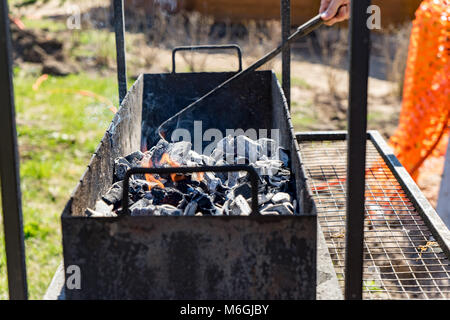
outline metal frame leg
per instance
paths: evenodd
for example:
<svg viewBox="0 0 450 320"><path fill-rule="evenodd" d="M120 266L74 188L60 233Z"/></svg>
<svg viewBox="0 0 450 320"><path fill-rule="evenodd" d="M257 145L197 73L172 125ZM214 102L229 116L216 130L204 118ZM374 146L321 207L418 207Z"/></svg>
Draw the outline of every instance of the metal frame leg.
<svg viewBox="0 0 450 320"><path fill-rule="evenodd" d="M350 78L348 118L348 155L347 160L348 164L347 181L346 245L345 266L345 299L362 299L364 234L365 180L366 147L367 135L367 98L370 46L370 31L365 24L368 18L367 9L371 2L370 0L353 0L351 4L350 43Z"/></svg>
<svg viewBox="0 0 450 320"><path fill-rule="evenodd" d="M125 34L124 11L124 7L123 0L114 0L113 4L114 14L115 37L116 41L116 47L117 69L118 80L119 96L119 104L121 104L127 92L126 62L125 45Z"/></svg>
<svg viewBox="0 0 450 320"><path fill-rule="evenodd" d="M291 106L291 49L288 45L282 52L282 87L288 104L289 110ZM291 23L291 0L281 0L281 15L282 37L282 42L286 42L290 35Z"/></svg>
<svg viewBox="0 0 450 320"><path fill-rule="evenodd" d="M14 97L12 77L12 58L11 54L12 50L9 26L8 7L7 0L0 0L0 97L2 97L0 104L0 137L1 141L0 164L0 170L2 198L3 218L8 278L9 296L11 300L23 300L28 298L27 287L24 238L23 233L22 213L20 183L19 164L15 115Z"/></svg>

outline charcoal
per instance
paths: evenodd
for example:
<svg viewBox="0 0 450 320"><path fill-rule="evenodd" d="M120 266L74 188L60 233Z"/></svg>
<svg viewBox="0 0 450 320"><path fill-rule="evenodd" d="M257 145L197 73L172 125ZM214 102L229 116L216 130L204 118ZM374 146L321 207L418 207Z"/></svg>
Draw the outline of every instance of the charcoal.
<svg viewBox="0 0 450 320"><path fill-rule="evenodd" d="M236 153L237 157L243 157L247 159L252 163L256 162L261 155L262 151L262 149L258 142L255 141L243 135L242 135L235 137L236 145Z"/></svg>
<svg viewBox="0 0 450 320"><path fill-rule="evenodd" d="M198 206L197 202L193 201L191 201L186 207L183 214L185 216L192 216L196 215L196 213Z"/></svg>
<svg viewBox="0 0 450 320"><path fill-rule="evenodd" d="M272 202L276 204L280 203L289 202L291 201L291 197L288 193L280 192L276 194L275 194L271 200Z"/></svg>
<svg viewBox="0 0 450 320"><path fill-rule="evenodd" d="M251 211L251 209L248 203L245 198L241 195L238 195L231 204L230 207L231 215L237 215L246 216L250 215Z"/></svg>
<svg viewBox="0 0 450 320"><path fill-rule="evenodd" d="M95 211L106 216L110 216L112 212L114 207L113 205L109 205L102 200L98 200L96 203L95 207Z"/></svg>
<svg viewBox="0 0 450 320"><path fill-rule="evenodd" d="M199 165L203 164L203 160L202 155L199 154L193 150L190 150L188 154L188 158L190 161L195 163Z"/></svg>
<svg viewBox="0 0 450 320"><path fill-rule="evenodd" d="M189 142L184 141L180 141L172 144L167 148L167 152L172 160L177 162L180 163L185 163L188 159L190 155L190 151L193 145Z"/></svg>
<svg viewBox="0 0 450 320"><path fill-rule="evenodd" d="M132 210L131 211L131 216L150 216L154 215L157 210L157 207L154 205L149 205L145 207L137 207Z"/></svg>
<svg viewBox="0 0 450 320"><path fill-rule="evenodd" d="M241 195L246 199L250 199L251 197L251 187L249 183L244 183L234 188L233 191L235 197Z"/></svg>
<svg viewBox="0 0 450 320"><path fill-rule="evenodd" d="M186 180L183 180L178 182L174 185L181 193L186 194L190 194L194 189L192 185L191 186L190 181Z"/></svg>
<svg viewBox="0 0 450 320"><path fill-rule="evenodd" d="M136 179L131 179L129 182L129 192L133 195L138 195L141 197L143 197L145 193L145 192L149 190L149 184L146 180Z"/></svg>
<svg viewBox="0 0 450 320"><path fill-rule="evenodd" d="M153 196L151 192L152 191L146 191L144 194L143 198L150 200L153 200Z"/></svg>
<svg viewBox="0 0 450 320"><path fill-rule="evenodd" d="M106 213L102 212L98 212L89 208L87 208L85 212L87 217L117 217L117 215L111 211L111 212Z"/></svg>
<svg viewBox="0 0 450 320"><path fill-rule="evenodd" d="M290 178L291 172L289 170L285 169L281 169L277 174L278 175L282 177L284 178L282 179L289 180Z"/></svg>
<svg viewBox="0 0 450 320"><path fill-rule="evenodd" d="M259 194L258 195L258 201L259 205L261 205L265 204L271 200L274 195L273 193L261 193Z"/></svg>
<svg viewBox="0 0 450 320"><path fill-rule="evenodd" d="M265 211L261 211L260 214L263 215L280 215L280 213L276 211L272 211L269 210Z"/></svg>
<svg viewBox="0 0 450 320"><path fill-rule="evenodd" d="M145 198L143 198L141 199L130 206L130 211L132 211L136 209L142 209L147 207L151 205L152 203L152 201Z"/></svg>
<svg viewBox="0 0 450 320"><path fill-rule="evenodd" d="M214 149L210 156L210 158L211 158L216 162L220 161L224 161L225 159L225 152L221 150L216 148L217 149Z"/></svg>
<svg viewBox="0 0 450 320"><path fill-rule="evenodd" d="M183 215L183 211L182 211L171 205L167 204L163 204L163 205L157 207L157 209L155 213L156 216L158 211L159 211L159 215L164 216L179 216Z"/></svg>
<svg viewBox="0 0 450 320"><path fill-rule="evenodd" d="M166 195L166 190L159 187L155 187L151 189L151 193L153 197L153 202L157 205L162 204Z"/></svg>
<svg viewBox="0 0 450 320"><path fill-rule="evenodd" d="M160 160L164 153L166 153L169 146L169 143L166 141L162 139L152 148L151 149L149 153L151 156L152 163L159 163Z"/></svg>
<svg viewBox="0 0 450 320"><path fill-rule="evenodd" d="M277 175L273 175L275 176L269 176L267 180L270 185L277 188L282 188L284 184L286 184L289 180L289 179L283 176Z"/></svg>
<svg viewBox="0 0 450 320"><path fill-rule="evenodd" d="M138 166L160 166L161 157L166 153L174 161L183 166L221 166L229 164L243 163L252 165L256 170L259 176L258 193L258 200L260 212L266 215L292 215L297 209L297 202L293 207L291 194L293 188L289 166L289 152L279 147L275 140L264 138L254 141L245 136L227 136L218 143L211 156L201 155L191 149L192 144L184 141L170 144L162 139L151 150L144 153L138 151L116 159L114 163L114 181L118 181L104 194L94 210L87 211L87 216L104 216L113 213L123 214L121 207L123 180L127 171L131 168ZM183 175L183 179L179 181L173 181L169 175L152 175L164 184L164 189L157 182L148 182L144 174L134 175L130 178L129 193L130 215L135 216L149 216L249 215L251 211L251 188L247 171L237 172L206 172L202 175L195 173Z"/></svg>
<svg viewBox="0 0 450 320"><path fill-rule="evenodd" d="M202 160L204 165L210 166L214 166L215 164L215 160L212 158L205 155L201 155Z"/></svg>
<svg viewBox="0 0 450 320"><path fill-rule="evenodd" d="M102 196L102 200L108 204L108 205L112 205L115 207L119 204L122 199L123 191L123 186L122 181L113 184L113 186Z"/></svg>
<svg viewBox="0 0 450 320"><path fill-rule="evenodd" d="M233 201L230 199L229 199L225 201L223 205L221 210L223 215L230 215L230 206Z"/></svg>
<svg viewBox="0 0 450 320"><path fill-rule="evenodd" d="M205 172L204 175L204 180L206 181L207 189L212 192L215 192L218 186L221 185L221 180L214 175L214 173L210 172Z"/></svg>
<svg viewBox="0 0 450 320"><path fill-rule="evenodd" d="M220 215L221 213L217 211L217 209L213 203L213 202L210 197L206 196L202 196L198 201L198 208L197 210L202 213L208 215Z"/></svg>
<svg viewBox="0 0 450 320"><path fill-rule="evenodd" d="M220 213L215 206L213 202L212 197L203 192L200 188L196 188L193 193L191 201L197 202L198 206L198 207L197 211L207 215L219 215Z"/></svg>
<svg viewBox="0 0 450 320"><path fill-rule="evenodd" d="M277 152L278 150L278 144L275 140L266 138L261 138L257 140L257 142L261 147L261 154L260 159L262 158L273 159L273 158L278 156Z"/></svg>
<svg viewBox="0 0 450 320"><path fill-rule="evenodd" d="M254 166L257 172L260 176L270 176L277 175L281 169L281 168L283 164L281 161L277 160L260 160L255 162Z"/></svg>
<svg viewBox="0 0 450 320"><path fill-rule="evenodd" d="M151 189L151 193L153 197L153 204L158 205L168 204L177 207L183 199L183 194L178 190L174 188L166 188L164 189L157 187Z"/></svg>
<svg viewBox="0 0 450 320"><path fill-rule="evenodd" d="M235 158L235 163L238 164L250 164L250 160L249 162L248 158L241 156L239 156Z"/></svg>
<svg viewBox="0 0 450 320"><path fill-rule="evenodd" d="M293 215L294 213L294 209L291 203L282 203L281 204L277 204L268 206L268 207L263 210L261 210L261 213L265 212L269 212L273 211L277 212L281 215Z"/></svg>
<svg viewBox="0 0 450 320"><path fill-rule="evenodd" d="M252 163L256 162L261 154L262 150L261 146L255 141L243 135L235 137L229 135L218 142L216 149L213 151L212 156L216 161L220 159L225 159L229 163L234 162L236 158L240 159L241 163L245 159Z"/></svg>
<svg viewBox="0 0 450 320"><path fill-rule="evenodd" d="M226 172L216 172L215 174L221 181L224 186L228 177L228 173ZM215 163L216 166L223 166L227 164L222 158Z"/></svg>
<svg viewBox="0 0 450 320"><path fill-rule="evenodd" d="M128 170L132 167L131 163L124 158L120 157L120 158L115 159L114 166L114 175L115 181L120 181L125 179L125 175Z"/></svg>
<svg viewBox="0 0 450 320"><path fill-rule="evenodd" d="M219 154L220 152L223 154L230 153L234 153L235 147L235 141L233 136L229 135L226 137L225 137L218 142L216 147L213 152L213 154Z"/></svg>
<svg viewBox="0 0 450 320"><path fill-rule="evenodd" d="M136 151L126 156L125 159L128 162L133 166L139 166L145 154L140 151Z"/></svg>
<svg viewBox="0 0 450 320"><path fill-rule="evenodd" d="M284 167L289 168L290 157L289 152L288 150L281 148L279 148L279 161L280 159L283 163Z"/></svg>
<svg viewBox="0 0 450 320"><path fill-rule="evenodd" d="M238 172L228 172L228 178L226 184L229 188L233 188L238 182L239 175Z"/></svg>

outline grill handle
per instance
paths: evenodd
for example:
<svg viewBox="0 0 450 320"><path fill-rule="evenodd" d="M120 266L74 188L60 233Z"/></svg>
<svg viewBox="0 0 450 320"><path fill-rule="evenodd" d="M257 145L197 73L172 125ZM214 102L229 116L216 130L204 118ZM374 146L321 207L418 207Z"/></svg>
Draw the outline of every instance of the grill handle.
<svg viewBox="0 0 450 320"><path fill-rule="evenodd" d="M209 45L187 46L183 46L177 47L172 50L172 73L176 73L176 52L181 51L190 51L213 50L222 50L227 49L232 50L236 50L238 57L239 65L239 69L236 71L238 72L242 71L242 53L241 49L238 45L232 44L230 45Z"/></svg>
<svg viewBox="0 0 450 320"><path fill-rule="evenodd" d="M129 195L129 180L132 175L137 174L170 174L179 173L183 174L197 172L227 172L246 171L249 175L251 186L252 201L251 206L252 211L250 215L254 216L256 215L260 215L258 207L258 192L259 176L254 168L248 165L228 165L224 166L214 166L192 167L179 167L157 168L145 168L141 167L137 168L132 168L127 171L124 179L123 188L122 209L125 214L129 211L128 197Z"/></svg>

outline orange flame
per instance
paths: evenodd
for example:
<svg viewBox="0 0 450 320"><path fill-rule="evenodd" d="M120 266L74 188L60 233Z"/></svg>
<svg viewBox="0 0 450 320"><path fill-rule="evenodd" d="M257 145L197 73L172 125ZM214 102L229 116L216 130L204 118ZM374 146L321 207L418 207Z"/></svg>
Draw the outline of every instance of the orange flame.
<svg viewBox="0 0 450 320"><path fill-rule="evenodd" d="M165 187L163 183L159 180L155 178L152 174L145 174L146 181L150 183L156 183L159 187L164 189ZM153 167L153 164L150 158L149 159L147 163L144 162L142 165L145 167L149 168ZM149 186L149 190L151 190L151 185ZM145 158L144 159L145 161Z"/></svg>
<svg viewBox="0 0 450 320"><path fill-rule="evenodd" d="M181 166L179 163L171 159L168 153L164 153L161 158L156 165L158 166L162 165L167 164L172 167L177 168ZM147 182L152 183L156 183L159 187L164 188L165 187L162 181L156 178L151 174L145 174ZM187 178L183 175L181 175L173 172L170 176L173 182L179 182ZM150 168L154 166L152 161L150 158L144 157L141 164L144 167ZM204 174L203 172L197 172L192 175L192 179L200 182L203 180ZM151 186L148 187L151 189Z"/></svg>
<svg viewBox="0 0 450 320"><path fill-rule="evenodd" d="M161 158L160 163L161 164L168 164L172 167L176 167L174 168L180 167L180 164L175 161L173 161L167 153L164 153ZM185 177L184 176L180 176L175 173L171 174L170 175L173 182L177 182L185 179Z"/></svg>

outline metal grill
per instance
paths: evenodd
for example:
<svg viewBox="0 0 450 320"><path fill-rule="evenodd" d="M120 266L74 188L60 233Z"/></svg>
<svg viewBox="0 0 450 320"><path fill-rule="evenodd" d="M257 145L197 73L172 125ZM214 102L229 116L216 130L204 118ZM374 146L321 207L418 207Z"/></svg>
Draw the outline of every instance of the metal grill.
<svg viewBox="0 0 450 320"><path fill-rule="evenodd" d="M367 148L364 256L364 271L363 294L364 299L450 299L450 261L422 217L416 209L410 198L382 157L372 141L368 141ZM313 197L316 202L320 226L325 238L342 289L344 284L346 199L347 146L346 140L324 140L322 141L299 141L302 159Z"/></svg>

